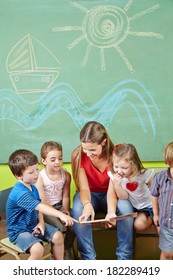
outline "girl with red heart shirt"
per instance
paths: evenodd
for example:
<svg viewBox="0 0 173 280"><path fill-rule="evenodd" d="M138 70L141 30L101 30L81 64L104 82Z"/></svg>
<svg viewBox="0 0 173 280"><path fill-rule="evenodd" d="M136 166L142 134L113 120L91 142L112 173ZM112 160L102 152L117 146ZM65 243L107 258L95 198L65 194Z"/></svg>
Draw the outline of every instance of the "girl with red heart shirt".
<svg viewBox="0 0 173 280"><path fill-rule="evenodd" d="M144 168L140 159L137 152L136 148L131 144L119 144L114 147L112 161L113 159L113 172L111 178L112 178L111 182L109 186L108 195L108 204L113 206L113 203L111 203L116 195L121 199L128 199L134 207L134 211L139 213L134 222L134 226L136 230L140 231L144 231L148 229L152 225L153 221L152 201L151 196L149 189L151 182L153 177L154 169L148 169Z"/></svg>

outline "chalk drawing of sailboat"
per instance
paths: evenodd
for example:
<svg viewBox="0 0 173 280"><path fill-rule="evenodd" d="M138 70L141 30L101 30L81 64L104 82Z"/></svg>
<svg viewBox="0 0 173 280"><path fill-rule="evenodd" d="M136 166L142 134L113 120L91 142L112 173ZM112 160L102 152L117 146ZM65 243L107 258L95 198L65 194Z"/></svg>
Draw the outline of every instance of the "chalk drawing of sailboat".
<svg viewBox="0 0 173 280"><path fill-rule="evenodd" d="M30 93L43 92L47 91L57 78L59 74L60 64L58 60L49 49L38 40L30 35L28 34L20 40L12 49L7 56L6 65L11 81L15 89L18 94Z"/></svg>

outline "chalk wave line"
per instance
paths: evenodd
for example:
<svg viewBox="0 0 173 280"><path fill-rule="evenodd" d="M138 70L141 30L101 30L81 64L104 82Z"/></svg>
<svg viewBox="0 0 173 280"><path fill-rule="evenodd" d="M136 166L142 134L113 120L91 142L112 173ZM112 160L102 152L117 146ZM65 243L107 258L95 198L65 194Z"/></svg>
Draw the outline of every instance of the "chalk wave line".
<svg viewBox="0 0 173 280"><path fill-rule="evenodd" d="M96 120L102 123L108 129L112 121L120 110L125 106L131 108L140 124L144 133L147 133L150 127L154 138L156 136L155 115L159 116L159 112L156 104L152 96L145 86L144 86L138 80L130 79L118 83L97 102L93 105L89 107L84 104L75 91L68 83L58 83L51 87L48 93L44 93L34 100L30 101L25 100L21 95L17 95L12 89L4 89L0 91L0 120L11 120L11 122L15 122L20 126L26 130L32 130L40 126L52 116L61 111L65 111L70 117L78 129L81 129L86 122L92 120Z"/></svg>

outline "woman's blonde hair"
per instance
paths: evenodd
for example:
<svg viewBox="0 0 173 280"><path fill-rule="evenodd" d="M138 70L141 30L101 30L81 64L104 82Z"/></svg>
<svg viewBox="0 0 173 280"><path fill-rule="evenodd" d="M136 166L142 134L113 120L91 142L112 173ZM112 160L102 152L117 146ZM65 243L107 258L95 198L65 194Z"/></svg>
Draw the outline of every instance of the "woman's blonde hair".
<svg viewBox="0 0 173 280"><path fill-rule="evenodd" d="M112 160L112 153L114 146L114 145L110 138L106 129L101 123L94 121L89 121L91 122L87 122L81 130L80 133L80 142L83 143L95 143L99 145L103 143L104 141L104 144L102 148L102 156L106 159L108 159L108 163L111 164ZM72 172L74 180L76 184L77 187L78 185L78 176L81 158L82 150L82 146L80 145L73 151L72 156Z"/></svg>
<svg viewBox="0 0 173 280"><path fill-rule="evenodd" d="M115 145L113 152L114 155L122 158L128 162L132 163L133 166L134 172L138 172L142 173L145 169L140 159L136 149L132 144L128 144L122 143L124 144L119 144Z"/></svg>
<svg viewBox="0 0 173 280"><path fill-rule="evenodd" d="M164 154L164 160L165 164L169 166L169 167L173 167L173 142L171 142L165 147Z"/></svg>

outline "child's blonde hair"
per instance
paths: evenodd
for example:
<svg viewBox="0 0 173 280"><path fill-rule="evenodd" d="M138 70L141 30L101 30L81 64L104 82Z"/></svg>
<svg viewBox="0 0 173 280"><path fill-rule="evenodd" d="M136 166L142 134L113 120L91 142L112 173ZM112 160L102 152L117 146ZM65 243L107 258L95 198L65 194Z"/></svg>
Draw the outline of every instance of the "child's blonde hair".
<svg viewBox="0 0 173 280"><path fill-rule="evenodd" d="M136 149L132 144L128 144L122 143L124 144L118 144L114 146L113 155L123 158L126 161L131 163L133 167L134 171L134 172L138 172L142 173L145 169L140 159Z"/></svg>
<svg viewBox="0 0 173 280"><path fill-rule="evenodd" d="M53 150L57 150L62 152L62 147L61 143L53 141L49 141L47 142L46 142L42 145L40 153L41 157L41 158L46 159L47 156L49 152Z"/></svg>
<svg viewBox="0 0 173 280"><path fill-rule="evenodd" d="M169 167L173 167L173 142L171 142L165 147L164 154L164 160L165 164L169 166Z"/></svg>

